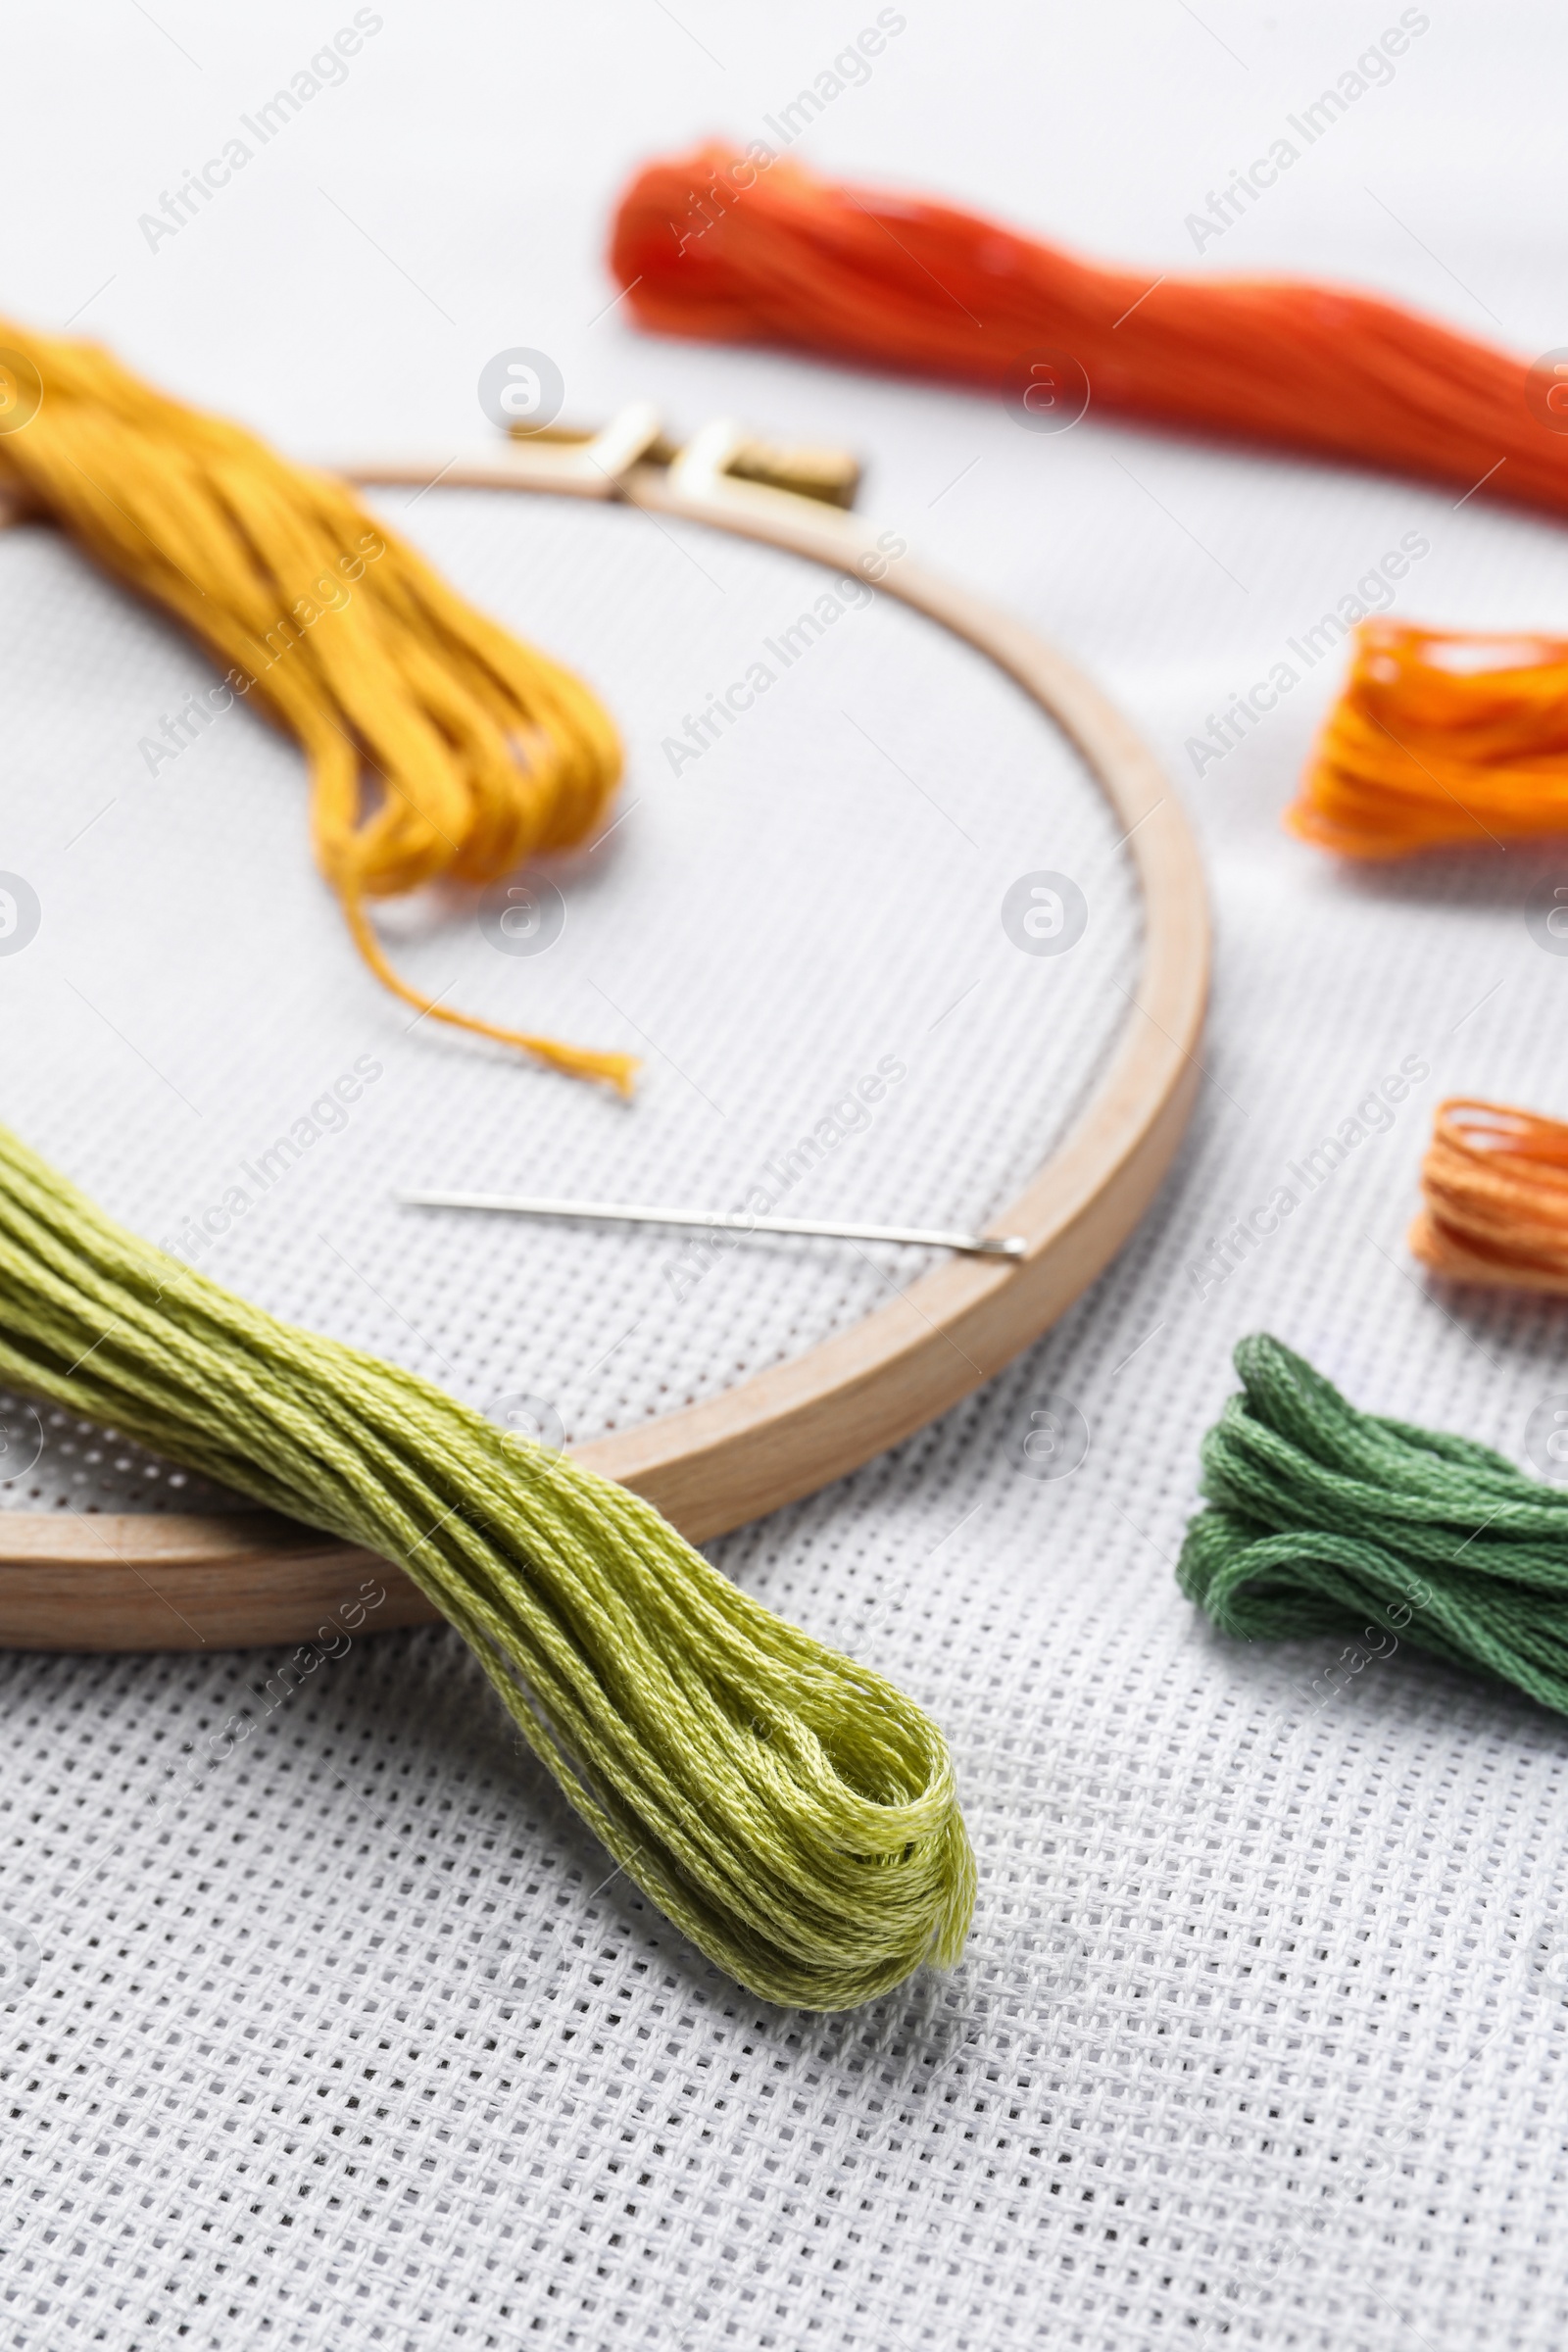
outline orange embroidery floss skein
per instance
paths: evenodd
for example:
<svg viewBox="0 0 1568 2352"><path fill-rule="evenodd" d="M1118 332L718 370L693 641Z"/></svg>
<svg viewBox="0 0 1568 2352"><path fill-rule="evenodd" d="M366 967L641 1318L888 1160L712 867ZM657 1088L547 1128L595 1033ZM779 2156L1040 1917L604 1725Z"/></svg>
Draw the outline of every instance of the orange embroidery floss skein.
<svg viewBox="0 0 1568 2352"><path fill-rule="evenodd" d="M1568 641L1530 633L1505 635L1441 631L1377 618L1359 625L1346 687L1321 730L1287 822L1298 836L1325 849L1359 858L1389 858L1445 843L1498 841L1568 831Z"/></svg>
<svg viewBox="0 0 1568 2352"><path fill-rule="evenodd" d="M614 218L610 262L633 317L650 331L804 350L877 368L1016 392L1020 408L1036 359L1063 361L1059 388L1102 409L1199 432L1322 455L1474 491L1487 476L1486 493L1559 514L1568 513L1568 436L1544 428L1539 405L1561 387L1534 380L1528 364L1367 292L1280 277L1200 277L1100 266L947 202L829 181L757 144L744 153L717 142L647 165L624 191Z"/></svg>
<svg viewBox="0 0 1568 2352"><path fill-rule="evenodd" d="M1446 1100L1436 1111L1432 1141L1422 1167L1423 1205L1407 1237L1413 1253L1432 1269L1451 1279L1500 1287L1568 1293L1568 1124L1522 1109L1469 1098Z"/></svg>

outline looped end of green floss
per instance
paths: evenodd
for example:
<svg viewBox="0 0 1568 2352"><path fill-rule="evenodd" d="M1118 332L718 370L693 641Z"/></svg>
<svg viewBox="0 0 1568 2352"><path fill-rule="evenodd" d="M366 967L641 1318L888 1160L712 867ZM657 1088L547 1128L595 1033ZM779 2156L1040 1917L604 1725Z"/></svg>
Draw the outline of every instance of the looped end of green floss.
<svg viewBox="0 0 1568 2352"><path fill-rule="evenodd" d="M1407 1642L1450 1663L1484 1670L1557 1712L1568 1713L1568 1493L1525 1476L1501 1454L1468 1439L1360 1412L1304 1360L1267 1334L1243 1339L1234 1357L1243 1385L1202 1442L1200 1490L1208 1505L1190 1521L1176 1570L1181 1589L1224 1632L1245 1639L1295 1639L1341 1631L1358 1639Z"/></svg>
<svg viewBox="0 0 1568 2352"><path fill-rule="evenodd" d="M715 1964L761 1999L815 2010L840 2010L885 1994L926 1961L948 1966L959 1956L974 1905L976 1873L940 1730L893 1685L780 1619L737 1588L631 1492L498 1427L416 1375L273 1318L129 1233L14 1137L0 1128L0 1379L101 1422L283 1514L375 1551L402 1568L468 1642L519 1731L626 1875Z"/></svg>

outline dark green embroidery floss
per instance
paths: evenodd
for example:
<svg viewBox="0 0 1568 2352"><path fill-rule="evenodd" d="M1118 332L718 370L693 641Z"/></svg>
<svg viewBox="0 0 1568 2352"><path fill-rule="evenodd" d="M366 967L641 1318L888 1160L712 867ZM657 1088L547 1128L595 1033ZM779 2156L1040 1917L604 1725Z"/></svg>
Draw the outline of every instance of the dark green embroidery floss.
<svg viewBox="0 0 1568 2352"><path fill-rule="evenodd" d="M1557 1712L1568 1713L1568 1494L1522 1475L1504 1456L1467 1439L1359 1412L1306 1362L1268 1334L1242 1341L1234 1357L1243 1385L1202 1442L1200 1487L1207 1505L1190 1522L1177 1569L1180 1587L1225 1632L1247 1639L1296 1639L1332 1631L1377 1639L1384 1629L1452 1664L1481 1667Z"/></svg>

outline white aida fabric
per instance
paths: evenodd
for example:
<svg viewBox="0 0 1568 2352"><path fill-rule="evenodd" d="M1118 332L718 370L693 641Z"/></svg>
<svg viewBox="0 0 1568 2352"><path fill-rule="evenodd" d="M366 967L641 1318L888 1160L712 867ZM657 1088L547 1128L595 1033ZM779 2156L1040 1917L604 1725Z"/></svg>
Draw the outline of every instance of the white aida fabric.
<svg viewBox="0 0 1568 2352"><path fill-rule="evenodd" d="M1561 534L1485 503L1103 426L1025 434L999 403L632 334L596 259L611 193L639 157L717 126L752 137L845 49L861 18L624 5L586 23L390 9L205 212L150 245L137 220L339 29L290 6L252 25L190 7L16 28L16 183L33 206L0 300L15 315L100 334L162 378L311 454L409 443L440 466L479 437L476 377L507 347L550 351L585 419L645 394L686 429L720 412L869 454L868 510L1066 646L1143 725L1200 826L1216 909L1217 982L1198 1109L1175 1175L1122 1258L1045 1343L935 1429L713 1554L767 1603L897 1678L947 1729L981 1864L977 1925L961 1966L834 2021L770 2010L736 1991L630 1890L512 1737L454 1634L364 1634L303 1673L270 1652L1 1658L0 2338L14 2346L797 2348L1250 2345L1327 2352L1558 2346L1568 2306L1568 1726L1408 1653L1334 1678L1339 1646L1221 1641L1179 1597L1171 1570L1238 1335L1271 1328L1370 1407L1467 1431L1523 1459L1530 1413L1565 1380L1561 1306L1434 1289L1402 1243L1433 1104L1467 1090L1562 1112L1566 961L1537 945L1526 909L1560 867L1521 849L1352 875L1285 838L1278 820L1340 665L1325 656L1222 760L1188 747L1401 542L1400 612L1475 627L1568 627ZM917 1253L756 1243L692 1274L675 1236L473 1225L392 1206L398 1184L511 1186L728 1203L886 1062L903 1073L790 1181L803 1213L981 1219L1066 1131L1117 1031L1140 947L1136 893L1095 792L1038 715L976 658L884 601L843 612L724 742L674 775L662 745L824 588L808 566L645 517L434 492L381 503L475 598L587 672L621 716L631 754L622 823L555 876L566 918L544 954L501 954L472 906L419 904L385 917L406 968L458 1001L646 1057L631 1111L408 1021L361 970L309 860L298 760L249 716L229 712L151 775L137 746L208 677L199 657L38 530L0 536L7 760L0 865L37 893L37 937L0 961L6 1119L127 1219L260 1301L411 1363L484 1407L526 1396L579 1439L719 1389L851 1322L921 1266ZM799 143L822 166L928 185L1158 270L1285 266L1375 283L1535 355L1561 340L1550 107L1561 26L1517 11L1540 74L1511 79L1489 15L1438 15L1258 211L1197 255L1185 217L1361 54L1385 23L1330 6L1301 22L1143 6L1073 24L1004 5L909 17ZM215 1498L98 1432L45 1415L44 1451L3 1489L9 1508L186 1507ZM1007 884L1045 866L1079 880L1091 920L1068 956L1020 956L999 922ZM1277 1226L1228 1273L1214 1245L1260 1205ZM1294 1174L1331 1134L1350 1149L1323 1182Z"/></svg>

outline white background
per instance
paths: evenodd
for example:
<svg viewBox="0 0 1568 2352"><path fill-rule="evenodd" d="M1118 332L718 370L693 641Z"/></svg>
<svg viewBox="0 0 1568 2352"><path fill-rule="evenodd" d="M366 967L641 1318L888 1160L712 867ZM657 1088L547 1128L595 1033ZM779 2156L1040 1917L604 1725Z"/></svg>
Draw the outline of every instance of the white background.
<svg viewBox="0 0 1568 2352"><path fill-rule="evenodd" d="M1454 494L1179 444L1100 420L1047 441L981 397L634 334L601 264L613 193L640 160L712 131L752 138L876 13L638 5L550 12L392 7L358 58L193 222L150 252L137 220L350 20L291 6L245 18L159 3L28 18L9 34L4 312L101 338L159 380L310 457L409 445L440 462L483 438L473 384L499 348L549 350L583 419L649 396L682 428L722 411L868 455L867 508L1074 651L1147 729L1194 810L1214 889L1219 954L1208 1077L1174 1182L1120 1264L1031 1357L933 1434L716 1554L777 1607L900 1677L952 1736L984 1874L973 1950L956 1976L827 2026L739 1997L600 1867L593 1844L489 1719L459 1643L439 1633L367 1642L272 1715L261 1659L9 1660L6 1919L28 1982L0 2016L8 2087L0 2274L15 2342L296 2344L1036 2345L1551 2346L1564 2312L1565 1733L1523 1702L1401 1653L1324 1707L1312 1687L1336 1645L1262 1653L1212 1638L1176 1593L1170 1566L1237 1333L1270 1326L1372 1406L1465 1429L1520 1455L1528 1413L1562 1375L1560 1309L1429 1290L1401 1245L1431 1106L1471 1090L1563 1113L1564 965L1530 941L1521 911L1550 854L1487 852L1371 877L1342 872L1279 832L1333 663L1200 783L1183 742L1408 529L1431 539L1399 610L1452 625L1568 625L1568 573L1556 528ZM1128 268L1293 270L1378 287L1530 356L1565 342L1560 27L1544 10L1437 8L1396 70L1200 260L1184 219L1396 20L1397 10L1152 5L1102 10L923 9L798 145L821 169L940 192ZM20 766L0 864L37 871L54 927L7 976L8 1116L141 1222L174 1216L244 1147L252 1052L276 1104L379 1030L346 956L332 1011L213 983L236 1043L226 1072L197 995L233 879L193 798L108 815L78 892L59 812L86 821L130 762L138 710L200 681L199 662L23 533L0 550ZM1408 1105L1226 1286L1201 1299L1187 1267L1404 1056L1432 1065ZM985 837L1012 722L952 669L913 703L908 759ZM614 600L576 582L551 634L553 539L530 585L421 508L420 530L459 575L614 688ZM140 1051L211 1094L212 1139L180 1138L153 1077L52 1011L51 971L126 991ZM704 1025L670 982L668 1042L746 1127L730 1169L776 1137L748 1091L743 1035ZM288 754L247 741L232 752L259 795L245 855L302 855ZM810 801L815 869L866 901L865 963L889 923L887 875ZM983 1196L1039 1111L1000 1003L971 1034L1006 1054L1017 1117L953 1173ZM1030 1413L1052 1396L1085 1415L1090 1459L1058 1486L1018 1473ZM172 1763L238 1703L259 1726L229 1766L168 1816ZM700 1384L752 1313L745 1292L711 1293L672 1378ZM408 1141L410 1092L318 1181L364 1192ZM320 1319L433 1368L392 1324L322 1282ZM298 1306L288 1225L232 1280ZM883 1206L929 1159L891 1129L874 1168ZM326 900L299 898L298 938L336 940ZM783 737L735 752L734 778L785 762ZM548 1111L564 1150L593 1156L579 1110ZM669 1081L642 1132L681 1145ZM863 1302L813 1292L807 1337ZM496 1098L478 1071L462 1108L476 1138ZM755 1319L777 1342L787 1281L778 1271ZM698 600L682 692L709 661ZM623 1402L654 1409L658 1347ZM635 710L649 760L661 734L651 689ZM800 1033L837 1016L803 982ZM654 811L650 858L689 820Z"/></svg>

